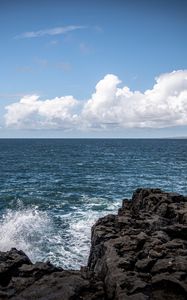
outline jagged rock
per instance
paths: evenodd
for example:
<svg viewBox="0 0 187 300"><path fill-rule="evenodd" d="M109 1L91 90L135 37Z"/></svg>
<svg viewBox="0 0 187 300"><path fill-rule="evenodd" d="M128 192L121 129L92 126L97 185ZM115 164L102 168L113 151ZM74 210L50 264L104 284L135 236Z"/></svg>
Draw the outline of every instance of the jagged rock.
<svg viewBox="0 0 187 300"><path fill-rule="evenodd" d="M0 299L30 300L36 299L55 300L76 300L80 299L89 300L104 300L105 298L103 286L103 282L95 279L93 274L86 269L79 271L70 271L55 267L48 262L46 263L39 263L32 264L28 257L21 251L14 249L6 253L0 252L0 258Z"/></svg>
<svg viewBox="0 0 187 300"><path fill-rule="evenodd" d="M18 268L22 266L23 264L27 264L30 265L31 263L30 259L27 257L23 251L18 251L17 249L13 248L9 251L5 252L0 252L0 283L2 286L6 286L10 281L12 277L16 275L18 271Z"/></svg>
<svg viewBox="0 0 187 300"><path fill-rule="evenodd" d="M117 216L113 218L114 222L112 224L110 216L107 225L107 216L103 218L92 227L92 243L88 267L99 277L103 279L104 281L108 299L152 299L156 300L173 299L187 299L187 227L186 223L187 205L187 198L175 193L168 193L164 192L159 189L139 189L134 193L131 201L123 200L122 207L119 211ZM105 228L108 228L115 233L110 241L106 237L106 233ZM175 282L176 289L170 289L172 284L171 282ZM155 281L157 277L162 276L162 280ZM97 233L99 232L102 238L98 238ZM94 250L99 248L99 252Z"/></svg>
<svg viewBox="0 0 187 300"><path fill-rule="evenodd" d="M187 300L187 197L182 196L175 193L167 193L157 189L139 189L134 192L132 200L124 199L117 215L109 215L98 220L92 229L91 247L88 265L79 271L65 270L56 267L48 263L37 263L33 264L23 252L13 249L7 252L0 252L0 299L27 300L35 299L46 300L165 300Z"/></svg>

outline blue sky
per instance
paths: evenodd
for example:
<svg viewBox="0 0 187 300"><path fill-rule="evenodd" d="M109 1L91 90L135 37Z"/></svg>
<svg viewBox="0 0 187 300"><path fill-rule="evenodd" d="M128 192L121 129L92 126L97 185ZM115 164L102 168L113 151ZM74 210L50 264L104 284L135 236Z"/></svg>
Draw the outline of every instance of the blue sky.
<svg viewBox="0 0 187 300"><path fill-rule="evenodd" d="M187 101L186 97L187 43L186 35L187 29L187 2L182 0L144 1L133 0L67 1L48 0L42 1L0 0L0 21L1 41L0 70L1 74L0 87L0 137L148 137L181 136L187 135ZM169 93L175 86L175 98ZM128 87L130 93L123 88ZM31 95L38 95L36 99ZM175 109L177 117L174 119ZM66 98L68 95L73 98ZM157 83L156 78L160 78ZM169 109L169 119L167 114Z"/></svg>

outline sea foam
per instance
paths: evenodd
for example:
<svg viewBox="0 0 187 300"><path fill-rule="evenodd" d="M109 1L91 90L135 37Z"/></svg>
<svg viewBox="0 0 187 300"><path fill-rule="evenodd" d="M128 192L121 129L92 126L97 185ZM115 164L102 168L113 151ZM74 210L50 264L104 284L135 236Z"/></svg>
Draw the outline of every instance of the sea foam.
<svg viewBox="0 0 187 300"><path fill-rule="evenodd" d="M108 213L115 211L119 205L119 202L113 203L106 205L106 199L101 199L93 198L92 201L90 199L83 197L83 202L81 206L72 206L71 212L64 214L57 210L54 212L45 212L38 209L38 207L23 208L23 205L18 205L21 207L17 210L7 209L2 216L0 222L0 251L7 251L14 247L25 252L28 255L32 262L49 260L54 264L67 269L79 269L81 265L85 265L88 259L90 246L91 230L92 226L98 218ZM102 209L97 210L100 205ZM58 221L60 225L55 224Z"/></svg>
<svg viewBox="0 0 187 300"><path fill-rule="evenodd" d="M38 210L37 207L28 209L20 209L16 211L9 209L1 216L0 225L0 251L5 251L9 250L13 247L15 247L22 250L29 256L31 260L42 259L42 245L45 239L47 233L47 229L50 225L50 220L46 213Z"/></svg>

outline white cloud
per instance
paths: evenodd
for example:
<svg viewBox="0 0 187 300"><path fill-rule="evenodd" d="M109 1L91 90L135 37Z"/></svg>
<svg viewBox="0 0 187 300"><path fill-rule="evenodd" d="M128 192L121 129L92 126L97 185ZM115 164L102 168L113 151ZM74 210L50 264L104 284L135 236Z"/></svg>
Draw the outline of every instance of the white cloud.
<svg viewBox="0 0 187 300"><path fill-rule="evenodd" d="M143 93L139 91L132 91L126 86L119 88L118 86L121 82L118 77L112 74L107 75L97 83L95 93L86 101L79 101L71 96L59 97L48 100L41 100L35 95L23 97L20 101L12 104L6 107L7 111L5 118L6 126L18 128L60 128L64 129L71 128L85 129L92 128L108 128L115 127L126 128L141 127L161 128L182 125L187 125L187 70L180 70L164 74L156 78L156 82L152 89L147 90Z"/></svg>
<svg viewBox="0 0 187 300"><path fill-rule="evenodd" d="M96 87L96 91L91 98L86 104L83 110L84 117L90 125L93 123L97 126L105 127L110 124L116 123L121 127L146 127L159 128L178 125L187 125L187 71L174 71L174 72L161 75L156 79L156 83L151 90L148 90L143 93L138 91L132 92L128 87L118 88L117 86L120 82L117 76L113 75L106 75L104 79L99 82Z"/></svg>
<svg viewBox="0 0 187 300"><path fill-rule="evenodd" d="M20 129L28 128L26 129L49 128L63 128L65 129L76 125L78 116L75 112L75 108L78 110L79 102L71 96L57 97L53 99L41 101L37 95L31 95L23 97L19 102L10 105L6 107L8 113L5 115L6 125L8 127L12 127Z"/></svg>
<svg viewBox="0 0 187 300"><path fill-rule="evenodd" d="M46 29L35 31L25 32L21 34L16 36L15 38L32 38L46 36L48 35L51 36L65 34L68 32L86 28L85 26L69 25L70 26L58 27Z"/></svg>

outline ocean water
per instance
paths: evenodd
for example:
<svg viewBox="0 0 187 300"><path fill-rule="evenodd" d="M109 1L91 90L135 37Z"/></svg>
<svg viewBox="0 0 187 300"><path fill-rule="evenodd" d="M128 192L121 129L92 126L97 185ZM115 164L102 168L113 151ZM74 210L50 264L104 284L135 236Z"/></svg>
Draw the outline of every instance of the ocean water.
<svg viewBox="0 0 187 300"><path fill-rule="evenodd" d="M138 139L44 139L0 139L0 251L5 251L14 246L26 252L33 262L50 260L54 264L67 268L77 269L82 265L86 264L89 252L91 227L98 218L109 213L116 213L121 204L122 198L131 197L134 190L139 187L158 187L168 191L173 191L187 195L187 140Z"/></svg>

